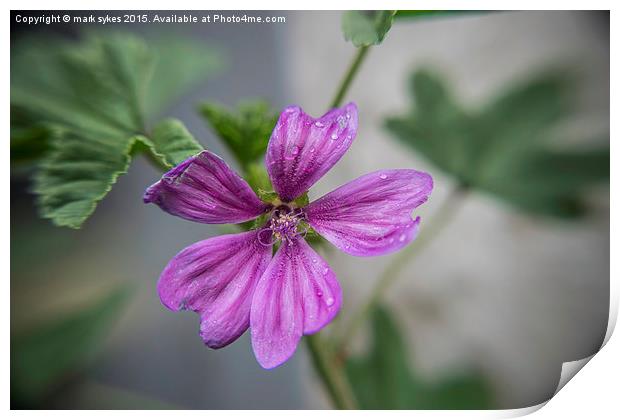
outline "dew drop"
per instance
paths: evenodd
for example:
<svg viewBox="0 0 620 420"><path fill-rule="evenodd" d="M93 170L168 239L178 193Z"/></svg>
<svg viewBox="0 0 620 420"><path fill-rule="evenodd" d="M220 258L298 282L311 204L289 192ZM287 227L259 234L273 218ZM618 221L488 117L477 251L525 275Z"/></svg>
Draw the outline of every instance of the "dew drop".
<svg viewBox="0 0 620 420"><path fill-rule="evenodd" d="M317 127L324 127L324 124L319 121L316 121L314 125Z"/></svg>
<svg viewBox="0 0 620 420"><path fill-rule="evenodd" d="M341 116L339 118L338 116L337 122L341 130L342 129L346 126L346 119Z"/></svg>
<svg viewBox="0 0 620 420"><path fill-rule="evenodd" d="M406 238L406 235L405 234L401 234L399 238L400 243L401 242L404 242Z"/></svg>
<svg viewBox="0 0 620 420"><path fill-rule="evenodd" d="M317 259L315 257L314 259L313 257L312 262L316 264L317 263Z"/></svg>
<svg viewBox="0 0 620 420"><path fill-rule="evenodd" d="M331 139L334 140L336 140L338 138L338 134L336 133L332 133L331 135Z"/></svg>
<svg viewBox="0 0 620 420"><path fill-rule="evenodd" d="M381 177L379 178L383 180L387 179L387 175L386 174L382 174L378 177Z"/></svg>
<svg viewBox="0 0 620 420"><path fill-rule="evenodd" d="M334 303L334 299L330 297L328 298L327 298L325 302L327 306L332 306Z"/></svg>
<svg viewBox="0 0 620 420"><path fill-rule="evenodd" d="M329 269L326 267L324 267L323 272L324 275L328 273Z"/></svg>

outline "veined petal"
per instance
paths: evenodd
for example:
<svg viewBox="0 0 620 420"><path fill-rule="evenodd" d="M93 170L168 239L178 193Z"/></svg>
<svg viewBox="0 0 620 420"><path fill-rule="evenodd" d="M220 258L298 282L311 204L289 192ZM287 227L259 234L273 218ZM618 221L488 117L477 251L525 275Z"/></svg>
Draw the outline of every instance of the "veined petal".
<svg viewBox="0 0 620 420"><path fill-rule="evenodd" d="M357 108L352 102L342 108L335 108L320 118L315 119L304 113L300 107L292 106L287 108L282 112L271 136L266 156L266 166L274 188L282 200L286 202L292 201L305 192L317 181L335 165L351 145L356 135L358 123Z"/></svg>
<svg viewBox="0 0 620 420"><path fill-rule="evenodd" d="M355 256L369 256L380 255L396 251L404 247L416 237L419 226L420 218L412 219L411 214L414 209L426 201L432 190L433 182L429 174L413 170L387 170L370 173L340 187L308 205L305 210L308 223L320 234L341 250Z"/></svg>
<svg viewBox="0 0 620 420"><path fill-rule="evenodd" d="M292 356L302 335L315 333L329 323L339 311L342 300L342 293L335 275L324 260L300 237L293 241L284 242L262 276L254 293L251 312L251 332L253 349L259 364L266 369L277 367Z"/></svg>
<svg viewBox="0 0 620 420"><path fill-rule="evenodd" d="M243 233L219 236L198 242L184 249L171 260L161 274L158 285L159 296L163 304L172 311L191 310L201 314L201 336L206 345L213 348L220 348L237 339L249 326L250 309L253 293L257 283L271 260L272 247L262 245L258 239L258 231L251 231Z"/></svg>
<svg viewBox="0 0 620 420"><path fill-rule="evenodd" d="M159 181L147 189L144 195L144 203L156 203L161 209L171 214L190 220L205 223L238 223L254 219L266 211L268 206L260 200L247 183L218 156L208 151L204 151L191 157L166 173Z"/></svg>

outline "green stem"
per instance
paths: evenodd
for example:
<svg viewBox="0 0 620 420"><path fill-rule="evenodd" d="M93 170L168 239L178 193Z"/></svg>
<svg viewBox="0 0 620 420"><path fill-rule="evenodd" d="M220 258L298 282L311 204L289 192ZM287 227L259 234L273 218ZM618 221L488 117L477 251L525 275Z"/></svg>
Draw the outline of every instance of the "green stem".
<svg viewBox="0 0 620 420"><path fill-rule="evenodd" d="M349 325L341 335L337 347L341 351L346 347L365 320L380 301L385 292L389 288L398 280L401 273L407 266L419 253L424 247L429 245L434 239L438 237L441 231L453 217L463 200L468 190L463 186L457 186L451 192L445 200L428 225L422 230L420 235L413 244L401 251L381 274L370 295L366 303L362 305L360 310L354 315Z"/></svg>
<svg viewBox="0 0 620 420"><path fill-rule="evenodd" d="M318 333L305 338L313 365L324 385L334 405L338 409L355 409L356 407L354 396L347 378L342 368L342 364L337 361L336 356L321 338ZM337 92L329 107L335 108L341 105L344 98L368 51L369 47L359 48L344 77L340 84Z"/></svg>
<svg viewBox="0 0 620 420"><path fill-rule="evenodd" d="M330 353L329 349L318 333L305 337L315 369L329 394L333 404L338 409L355 409L356 405L353 395L343 371L340 366L336 363L335 358Z"/></svg>
<svg viewBox="0 0 620 420"><path fill-rule="evenodd" d="M340 106L353 80L363 61L369 50L369 46L362 46L364 47L358 48L357 53L350 65L346 74L340 85L338 90L334 98L331 103L330 108L335 108Z"/></svg>

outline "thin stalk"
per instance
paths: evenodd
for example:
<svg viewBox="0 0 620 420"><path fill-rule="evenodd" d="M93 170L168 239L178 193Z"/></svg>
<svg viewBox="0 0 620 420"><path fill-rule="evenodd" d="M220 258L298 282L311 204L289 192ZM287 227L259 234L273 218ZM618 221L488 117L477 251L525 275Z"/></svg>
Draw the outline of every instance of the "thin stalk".
<svg viewBox="0 0 620 420"><path fill-rule="evenodd" d="M336 94L331 103L330 108L335 108L341 105L342 102L353 80L369 50L369 46L365 46L358 48L357 53L354 58L349 67L345 76L340 85Z"/></svg>
<svg viewBox="0 0 620 420"><path fill-rule="evenodd" d="M355 409L356 405L353 393L347 378L343 369L343 365L337 361L335 354L331 354L333 349L325 343L318 334L305 337L313 365L334 405L338 409ZM357 51L331 103L329 108L335 108L340 106L358 71L368 51L369 47L361 47Z"/></svg>
<svg viewBox="0 0 620 420"><path fill-rule="evenodd" d="M419 253L423 249L439 236L441 230L445 227L455 214L467 193L467 188L462 186L457 186L451 192L445 200L428 225L423 228L419 237L408 247L400 251L389 266L382 272L369 297L340 336L337 347L341 351L350 343L351 339L359 329L365 320L380 301L386 291L398 280L401 273Z"/></svg>
<svg viewBox="0 0 620 420"><path fill-rule="evenodd" d="M331 399L334 406L338 409L355 409L356 405L353 395L343 371L336 363L335 357L329 354L329 349L327 345L318 334L316 334L305 337L314 367L327 391Z"/></svg>

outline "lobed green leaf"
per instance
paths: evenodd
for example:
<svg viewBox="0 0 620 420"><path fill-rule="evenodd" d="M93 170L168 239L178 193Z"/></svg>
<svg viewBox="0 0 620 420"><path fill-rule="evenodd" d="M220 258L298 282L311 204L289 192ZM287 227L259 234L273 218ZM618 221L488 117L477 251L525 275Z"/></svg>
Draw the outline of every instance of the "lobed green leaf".
<svg viewBox="0 0 620 420"><path fill-rule="evenodd" d="M568 218L582 216L586 210L585 195L594 185L609 182L609 155L608 140L599 141L591 148L560 148L554 145L554 131L558 125L569 118L572 81L565 73L547 72L513 86L479 110L467 110L459 105L444 82L427 70L413 73L410 84L413 107L405 116L387 118L385 127L402 143L419 153L462 185L492 194L501 200L523 211L540 215Z"/></svg>
<svg viewBox="0 0 620 420"><path fill-rule="evenodd" d="M492 399L489 387L484 378L475 372L468 372L445 378L438 382L428 382L417 376L408 363L408 354L399 329L389 313L384 308L378 307L372 315L372 339L369 352L365 356L349 359L346 364L346 372L360 407L365 409L489 409Z"/></svg>
<svg viewBox="0 0 620 420"><path fill-rule="evenodd" d="M186 88L220 67L217 55L208 47L175 39L167 39L149 46L139 39L129 35L114 34L105 36L89 35L79 42L58 39L46 40L34 37L12 48L11 67L12 156L18 159L40 159L39 169L35 177L35 187L42 216L50 219L57 225L78 228L93 212L97 203L109 192L119 175L125 173L136 150L146 150L160 161L163 167L169 167L200 151L201 147L178 121L167 120L154 127L153 136L147 138L147 121Z"/></svg>

